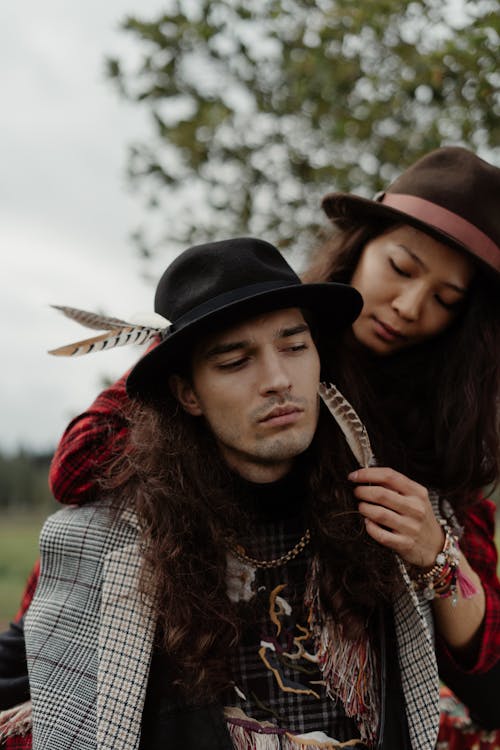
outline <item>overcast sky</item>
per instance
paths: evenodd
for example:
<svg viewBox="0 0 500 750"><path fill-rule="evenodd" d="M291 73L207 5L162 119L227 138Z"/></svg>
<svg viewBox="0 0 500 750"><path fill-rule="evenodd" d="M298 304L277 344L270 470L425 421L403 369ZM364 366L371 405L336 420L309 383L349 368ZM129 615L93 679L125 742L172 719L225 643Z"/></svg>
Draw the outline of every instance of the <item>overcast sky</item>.
<svg viewBox="0 0 500 750"><path fill-rule="evenodd" d="M144 215L139 196L131 194L125 176L127 145L149 133L145 111L120 99L113 86L104 77L105 55L137 56L135 41L119 29L119 23L130 13L147 19L164 10L167 0L92 0L77 3L60 0L3 2L0 14L1 157L0 168L0 307L2 358L0 369L0 451L15 450L21 446L39 450L52 450L70 418L84 410L98 393L103 376L116 378L136 360L142 350L132 347L71 359L50 357L45 351L86 336L87 331L50 308L50 304L63 304L126 318L135 312L152 310L153 287L142 279L143 268L128 237ZM156 278L180 248L166 248L150 270ZM464 0L449 0L455 12Z"/></svg>
<svg viewBox="0 0 500 750"><path fill-rule="evenodd" d="M1 109L0 296L2 359L0 370L0 450L14 450L20 445L41 450L53 448L70 417L84 410L98 392L101 376L118 376L137 358L140 349L122 349L72 360L48 356L45 350L85 337L88 331L50 309L49 304L64 304L126 317L139 310L151 310L153 290L141 277L141 266L128 235L143 214L138 196L130 194L125 177L126 147L146 131L146 115L120 99L104 75L104 56L111 53L134 54L133 42L117 29L121 19L130 12L150 16L165 5L158 0L88 0L79 4L62 0L33 1L3 4L0 14L1 83L2 101ZM169 261L165 253L161 268Z"/></svg>

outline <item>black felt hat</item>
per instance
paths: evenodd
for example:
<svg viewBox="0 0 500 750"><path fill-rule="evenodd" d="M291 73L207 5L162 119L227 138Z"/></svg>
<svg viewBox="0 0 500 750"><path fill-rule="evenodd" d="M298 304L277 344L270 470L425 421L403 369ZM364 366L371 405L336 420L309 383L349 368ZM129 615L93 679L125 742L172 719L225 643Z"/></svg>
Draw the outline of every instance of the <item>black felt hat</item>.
<svg viewBox="0 0 500 750"><path fill-rule="evenodd" d="M319 324L325 323L332 332L347 327L358 315L362 306L362 298L356 290L347 285L336 283L320 283L304 284L286 261L277 248L265 241L252 238L236 238L192 247L180 254L165 271L159 282L155 297L155 311L171 323L163 332L160 344L143 357L131 371L127 380L127 391L131 397L148 401L166 390L168 374L173 372L199 337L219 328L226 328L245 318L283 308L298 307L311 311Z"/></svg>

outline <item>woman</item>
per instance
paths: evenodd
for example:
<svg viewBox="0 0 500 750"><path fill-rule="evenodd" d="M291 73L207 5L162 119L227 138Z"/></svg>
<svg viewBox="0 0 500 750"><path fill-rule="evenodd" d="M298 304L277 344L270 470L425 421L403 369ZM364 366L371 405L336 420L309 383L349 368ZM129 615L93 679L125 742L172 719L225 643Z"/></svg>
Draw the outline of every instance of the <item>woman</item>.
<svg viewBox="0 0 500 750"><path fill-rule="evenodd" d="M465 150L448 148L434 151L404 173L379 201L368 201L354 196L334 194L325 198L324 209L341 229L319 252L307 280L332 279L352 282L365 297L364 312L343 345L340 357L333 352L331 369L336 382L355 405L367 425L380 466L391 466L394 470L369 468L350 476L368 532L376 541L399 552L409 562L432 570L446 537L432 510L426 486L448 501L465 527L460 568L477 592L469 599L456 584L452 596L434 596L433 603L442 669L456 682L470 672L478 676L489 672L497 660L500 595L493 538L491 504L478 498L479 490L498 476L498 421L493 407L498 397L499 310L498 285L500 231L494 210L500 198L500 172ZM126 401L124 378L97 398L90 410L70 424L55 455L51 471L53 492L61 502L82 502L92 496L96 473L114 452L122 449L127 433L122 409ZM414 582L417 587L427 586L443 572L439 569L429 577ZM451 588L446 580L440 590L449 595Z"/></svg>
<svg viewBox="0 0 500 750"><path fill-rule="evenodd" d="M500 200L500 171L462 148L441 148L421 159L372 202L353 195L333 194L325 196L322 207L336 226L336 232L318 252L306 279L350 282L364 297L364 307L342 347L341 357L333 355L334 379L360 412L370 434L379 464L397 469L404 474L383 474L377 468L360 471L355 479L361 483L355 491L371 537L402 554L413 548L417 559L429 552L428 565L439 546L440 528L431 510L426 487L434 490L452 506L460 523L465 524L460 565L478 593L468 599L458 593L455 607L452 598L435 596L433 603L442 673L488 725L499 726L498 709L479 675L499 673L500 597L493 532L494 512L492 504L481 498L481 489L498 479L500 454L498 409L500 382L500 300L498 285L500 266L500 225L497 208ZM356 378L349 376L356 367Z"/></svg>

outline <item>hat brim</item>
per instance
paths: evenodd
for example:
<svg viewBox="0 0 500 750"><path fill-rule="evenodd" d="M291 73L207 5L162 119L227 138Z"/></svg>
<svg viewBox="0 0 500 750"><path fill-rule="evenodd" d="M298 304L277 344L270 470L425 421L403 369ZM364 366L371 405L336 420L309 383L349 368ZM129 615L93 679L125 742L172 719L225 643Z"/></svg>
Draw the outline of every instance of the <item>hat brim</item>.
<svg viewBox="0 0 500 750"><path fill-rule="evenodd" d="M477 258L477 254L473 252L469 247L444 231L409 214L379 202L351 194L345 193L332 193L324 196L322 203L323 210L332 222L342 229L357 225L368 219L374 220L390 221L410 225L453 247L473 255Z"/></svg>
<svg viewBox="0 0 500 750"><path fill-rule="evenodd" d="M180 364L184 363L195 342L215 329L223 327L224 329L236 324L243 319L275 310L297 307L312 312L319 327L328 325L329 334L347 327L358 317L363 304L361 296L355 289L345 284L327 283L290 285L241 298L228 304L219 306L178 329L174 327L159 344L142 358L131 371L126 382L127 393L132 398L144 401L153 401L161 398L168 386L167 379L169 375L175 373Z"/></svg>

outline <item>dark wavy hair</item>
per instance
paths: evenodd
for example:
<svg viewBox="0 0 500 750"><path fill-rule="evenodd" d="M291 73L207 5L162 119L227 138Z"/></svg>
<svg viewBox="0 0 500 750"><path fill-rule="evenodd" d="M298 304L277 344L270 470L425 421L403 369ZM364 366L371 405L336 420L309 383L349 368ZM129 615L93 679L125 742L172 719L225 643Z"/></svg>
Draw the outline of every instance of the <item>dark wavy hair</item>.
<svg viewBox="0 0 500 750"><path fill-rule="evenodd" d="M386 357L373 355L356 342L352 332L348 332L339 346L330 345L328 359L332 376L363 418L370 433L379 464L385 464L408 474L411 478L437 490L452 503L459 516L478 497L478 491L498 481L500 454L499 408L500 402L500 299L498 280L478 263L476 273L464 306L455 320L443 333L421 344ZM397 225L373 222L368 226L356 226L336 231L318 249L308 270L303 276L306 281L338 281L349 284L364 247L371 240Z"/></svg>
<svg viewBox="0 0 500 750"><path fill-rule="evenodd" d="M128 448L110 466L103 485L114 500L117 512L125 506L134 509L139 520L141 545L143 556L140 584L141 591L153 598L157 610L159 642L170 662L172 682L189 702L210 701L231 683L227 655L238 643L242 625L240 608L229 600L226 591L226 559L228 538L241 538L248 529L248 521L236 490L241 486L226 465L204 420L187 415L169 393L161 403L151 407L130 403L127 415L130 431ZM311 548L320 559L320 595L323 607L341 623L348 638L356 638L366 627L377 603L389 599L399 585L392 553L374 542L366 533L347 475L355 467L354 460L335 422L326 410L322 410L313 444L299 459L307 484L307 522L311 531Z"/></svg>

